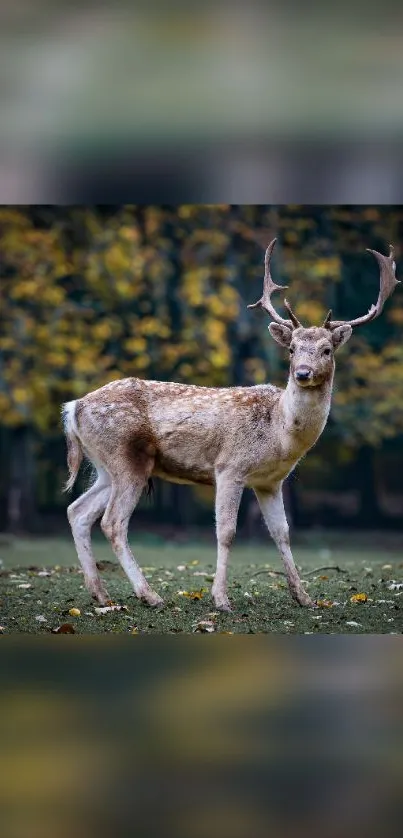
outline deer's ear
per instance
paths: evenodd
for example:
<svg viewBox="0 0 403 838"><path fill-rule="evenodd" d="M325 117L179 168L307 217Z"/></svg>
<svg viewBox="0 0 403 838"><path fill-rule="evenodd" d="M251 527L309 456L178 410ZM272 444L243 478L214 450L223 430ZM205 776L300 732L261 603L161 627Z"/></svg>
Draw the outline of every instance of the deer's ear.
<svg viewBox="0 0 403 838"><path fill-rule="evenodd" d="M285 347L289 347L292 339L292 330L287 327L273 322L269 326L268 328L272 337L273 337L276 342Z"/></svg>
<svg viewBox="0 0 403 838"><path fill-rule="evenodd" d="M336 350L349 340L352 334L352 327L346 324L335 328L332 332L332 340L335 351Z"/></svg>

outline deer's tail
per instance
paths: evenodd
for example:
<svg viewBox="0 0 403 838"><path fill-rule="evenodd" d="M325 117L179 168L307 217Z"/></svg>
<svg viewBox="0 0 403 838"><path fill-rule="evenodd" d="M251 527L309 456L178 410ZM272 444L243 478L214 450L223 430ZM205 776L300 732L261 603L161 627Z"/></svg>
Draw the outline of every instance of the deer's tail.
<svg viewBox="0 0 403 838"><path fill-rule="evenodd" d="M69 477L64 487L63 491L70 491L75 483L83 457L83 449L78 435L75 415L76 405L76 401L74 400L64 404L62 410L62 416L67 446L67 461L69 472Z"/></svg>

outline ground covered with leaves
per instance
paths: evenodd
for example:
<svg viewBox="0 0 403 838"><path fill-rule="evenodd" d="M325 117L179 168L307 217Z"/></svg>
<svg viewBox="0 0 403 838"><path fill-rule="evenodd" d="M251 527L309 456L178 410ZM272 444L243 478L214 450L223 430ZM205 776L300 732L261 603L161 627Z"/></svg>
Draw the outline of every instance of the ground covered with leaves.
<svg viewBox="0 0 403 838"><path fill-rule="evenodd" d="M232 554L229 575L229 594L233 609L231 614L216 612L210 593L215 563L215 551L212 545L134 542L132 546L152 587L164 597L165 607L157 610L149 608L134 597L127 579L117 564L110 560L109 548L103 541L96 544L95 551L101 572L111 597L111 606L101 610L85 590L71 541L62 539L40 540L3 539L0 543L0 632L4 634L27 633L41 634L58 633L92 634L111 633L135 634L188 633L389 633L401 634L403 630L403 555L397 548L379 549L374 546L350 549L309 546L297 547L294 552L304 585L318 605L317 609L301 608L291 600L279 560L273 548L250 544L236 546Z"/></svg>

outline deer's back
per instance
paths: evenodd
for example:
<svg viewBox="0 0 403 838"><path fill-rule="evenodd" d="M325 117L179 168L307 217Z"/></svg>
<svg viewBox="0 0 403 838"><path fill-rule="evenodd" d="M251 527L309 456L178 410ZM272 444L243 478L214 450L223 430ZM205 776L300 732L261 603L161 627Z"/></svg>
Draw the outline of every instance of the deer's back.
<svg viewBox="0 0 403 838"><path fill-rule="evenodd" d="M250 456L252 465L260 458L270 436L275 408L282 391L271 385L259 385L250 387L214 388L168 382L148 381L131 378L112 382L77 401L76 416L78 429L84 446L90 455L101 444L106 454L115 458L131 459L137 465L143 455L155 458L154 474L172 481L212 484L217 463L224 466L229 463L242 465Z"/></svg>

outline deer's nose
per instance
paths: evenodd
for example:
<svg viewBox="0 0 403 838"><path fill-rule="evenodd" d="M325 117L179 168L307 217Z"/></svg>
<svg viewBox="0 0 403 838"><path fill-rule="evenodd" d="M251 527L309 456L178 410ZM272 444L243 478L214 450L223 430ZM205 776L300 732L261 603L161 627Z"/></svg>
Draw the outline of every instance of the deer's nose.
<svg viewBox="0 0 403 838"><path fill-rule="evenodd" d="M309 380L312 376L312 371L309 367L305 366L301 366L296 369L295 374L297 380L300 381L305 381Z"/></svg>

